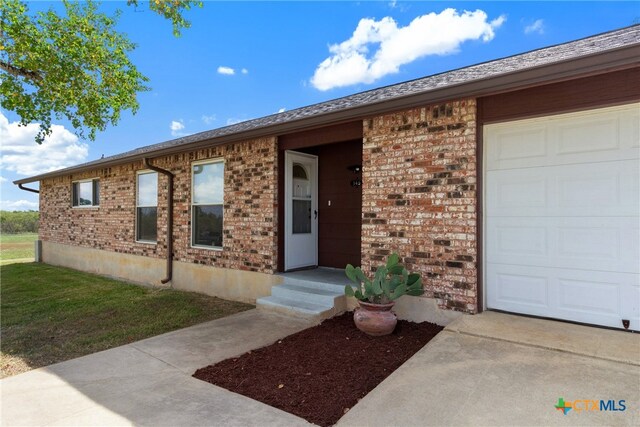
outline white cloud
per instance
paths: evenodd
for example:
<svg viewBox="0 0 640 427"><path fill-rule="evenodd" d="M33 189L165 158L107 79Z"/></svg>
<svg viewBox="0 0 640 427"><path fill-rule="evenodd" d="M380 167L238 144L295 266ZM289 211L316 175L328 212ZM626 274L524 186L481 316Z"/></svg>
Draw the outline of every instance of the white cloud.
<svg viewBox="0 0 640 427"><path fill-rule="evenodd" d="M417 17L407 26L401 27L390 17L385 17L378 21L369 18L361 19L351 38L341 43L328 46L332 55L319 64L310 83L318 89L324 91L329 89L361 83L370 83L389 74L397 73L400 67L428 55L444 55L457 52L464 41L480 39L486 43L495 37L495 31L506 19L503 15L489 22L486 13L482 10L458 12L454 9L448 8L438 14L432 13ZM374 53L370 53L370 48L378 46Z"/></svg>
<svg viewBox="0 0 640 427"><path fill-rule="evenodd" d="M224 66L219 66L217 70L218 73L224 75L233 75L235 74L235 70L233 68Z"/></svg>
<svg viewBox="0 0 640 427"><path fill-rule="evenodd" d="M525 26L524 31L525 34L529 34L533 33L542 34L544 33L544 21L541 19L536 20L536 21L529 25Z"/></svg>
<svg viewBox="0 0 640 427"><path fill-rule="evenodd" d="M38 210L39 206L39 203L35 201L21 200L14 201L4 200L0 200L0 206L2 210L14 211L23 210Z"/></svg>
<svg viewBox="0 0 640 427"><path fill-rule="evenodd" d="M224 75L235 75L236 73L236 69L230 67L224 66L220 66L216 69L218 73ZM240 68L240 73L246 76L249 72L247 68Z"/></svg>
<svg viewBox="0 0 640 427"><path fill-rule="evenodd" d="M216 121L216 115L214 114L210 115L202 115L201 119L205 124L210 125L214 122Z"/></svg>
<svg viewBox="0 0 640 427"><path fill-rule="evenodd" d="M20 175L35 175L75 165L86 161L89 148L87 144L79 142L78 137L61 125L53 125L51 134L40 144L35 143L35 137L39 130L39 124L30 124L26 126L20 126L18 122L10 122L0 111L0 144L1 148L0 167L6 170L15 172Z"/></svg>
<svg viewBox="0 0 640 427"><path fill-rule="evenodd" d="M184 129L184 127L183 120L181 119L177 121L172 121L170 125L170 129L173 131L178 131Z"/></svg>
<svg viewBox="0 0 640 427"><path fill-rule="evenodd" d="M180 120L175 120L171 121L170 125L171 135L175 137L179 137L187 135L187 133L181 132L185 127L184 123L182 119L178 119Z"/></svg>
<svg viewBox="0 0 640 427"><path fill-rule="evenodd" d="M7 179L2 176L0 176L0 183L3 183L8 181Z"/></svg>
<svg viewBox="0 0 640 427"><path fill-rule="evenodd" d="M278 113L282 113L286 111L286 108L282 107L284 108L280 108L278 111Z"/></svg>

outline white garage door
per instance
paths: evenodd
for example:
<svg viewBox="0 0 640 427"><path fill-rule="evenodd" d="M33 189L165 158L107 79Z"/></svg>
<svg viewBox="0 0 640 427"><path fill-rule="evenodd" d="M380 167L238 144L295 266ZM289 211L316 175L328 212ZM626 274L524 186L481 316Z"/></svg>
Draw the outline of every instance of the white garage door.
<svg viewBox="0 0 640 427"><path fill-rule="evenodd" d="M623 318L631 321L630 329L640 330L640 104L628 105L491 125L484 127L485 161L485 243L487 308L621 328Z"/></svg>

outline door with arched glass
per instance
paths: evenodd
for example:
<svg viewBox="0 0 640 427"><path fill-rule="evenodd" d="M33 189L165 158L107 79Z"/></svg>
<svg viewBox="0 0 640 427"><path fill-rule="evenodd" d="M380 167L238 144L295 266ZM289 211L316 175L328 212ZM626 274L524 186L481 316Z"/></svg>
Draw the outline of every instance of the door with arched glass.
<svg viewBox="0 0 640 427"><path fill-rule="evenodd" d="M318 213L317 198L317 156L291 151L285 151L285 270L289 270L313 266L317 266L318 254L317 249L318 245L317 238L318 234L317 217Z"/></svg>

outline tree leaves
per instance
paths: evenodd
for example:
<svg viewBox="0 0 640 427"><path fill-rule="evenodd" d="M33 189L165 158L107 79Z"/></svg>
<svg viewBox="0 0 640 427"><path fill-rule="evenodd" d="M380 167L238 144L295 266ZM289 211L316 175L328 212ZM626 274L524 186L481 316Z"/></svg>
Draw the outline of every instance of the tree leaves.
<svg viewBox="0 0 640 427"><path fill-rule="evenodd" d="M184 0L151 0L149 3L149 8L160 15L172 22L173 28L173 34L177 37L181 35L181 28L190 28L191 24L183 16L184 11L191 9L192 6L197 5L198 7L202 7L202 1ZM127 5L139 6L139 0L128 0Z"/></svg>
<svg viewBox="0 0 640 427"><path fill-rule="evenodd" d="M139 107L136 93L149 90L145 84L148 80L134 65L128 56L136 47L126 36L116 30L119 13L112 17L101 13L94 2L80 3L65 1L66 16L58 15L53 9L35 14L29 14L27 4L17 0L1 0L0 8L0 102L5 109L15 112L20 118L21 126L36 122L41 125L35 141L40 144L50 132L53 119L68 118L79 137L94 140L98 131L104 131L109 124L116 125L123 111L129 110L135 113ZM151 0L150 9L172 21L175 34L190 25L182 16L183 11L201 2L191 1L167 1L157 2Z"/></svg>

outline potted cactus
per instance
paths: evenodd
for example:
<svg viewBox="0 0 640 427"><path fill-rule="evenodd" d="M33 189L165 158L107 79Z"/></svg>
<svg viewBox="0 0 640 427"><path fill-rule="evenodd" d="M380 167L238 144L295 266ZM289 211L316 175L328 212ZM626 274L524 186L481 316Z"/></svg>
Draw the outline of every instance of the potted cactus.
<svg viewBox="0 0 640 427"><path fill-rule="evenodd" d="M353 267L350 263L345 270L346 276L357 286L345 285L345 295L355 297L358 301L359 307L354 314L354 321L358 329L370 335L377 336L390 334L394 329L397 323L397 316L391 311L396 299L403 295L419 295L423 293L421 278L417 273L410 274L403 265L399 264L399 257L397 253L393 253L388 258L386 264L377 268L373 279L367 278L360 267Z"/></svg>

